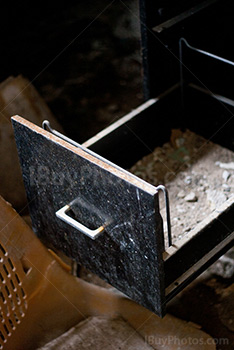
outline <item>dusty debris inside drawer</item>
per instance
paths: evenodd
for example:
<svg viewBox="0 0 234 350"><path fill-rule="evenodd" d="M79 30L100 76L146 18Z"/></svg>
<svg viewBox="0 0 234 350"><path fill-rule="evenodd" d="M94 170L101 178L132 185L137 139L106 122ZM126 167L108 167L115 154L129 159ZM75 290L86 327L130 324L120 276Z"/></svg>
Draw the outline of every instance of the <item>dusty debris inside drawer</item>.
<svg viewBox="0 0 234 350"><path fill-rule="evenodd" d="M173 242L180 239L213 211L233 195L234 189L234 153L188 130L184 132L177 130L172 130L170 142L166 143L161 147L154 149L152 153L139 160L129 171L152 184L156 186L160 184L165 184L169 192L172 230L172 236ZM165 211L163 198L160 198L161 212L165 219ZM167 232L166 222L164 219L164 232Z"/></svg>

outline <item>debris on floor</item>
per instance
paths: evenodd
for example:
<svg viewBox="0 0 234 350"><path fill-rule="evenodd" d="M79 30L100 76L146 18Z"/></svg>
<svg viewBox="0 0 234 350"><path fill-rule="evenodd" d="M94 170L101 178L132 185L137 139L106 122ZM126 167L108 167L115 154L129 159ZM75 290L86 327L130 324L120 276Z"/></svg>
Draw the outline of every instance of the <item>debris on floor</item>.
<svg viewBox="0 0 234 350"><path fill-rule="evenodd" d="M22 115L29 120L40 126L45 119L49 120L55 129L62 131L61 127L52 114L45 102L40 96L29 80L20 75L17 77L10 77L0 84L0 157L1 161L0 166L0 194L14 206L18 210L23 209L27 202L20 168L10 118L15 114Z"/></svg>
<svg viewBox="0 0 234 350"><path fill-rule="evenodd" d="M108 349L131 350L151 350L153 349L127 322L120 318L114 319L110 319L103 317L91 317L80 323L58 338L49 343L39 350L83 350L87 349L98 350Z"/></svg>
<svg viewBox="0 0 234 350"><path fill-rule="evenodd" d="M93 317L88 318L77 325L61 336L37 350L51 350L55 349L62 350L69 349L74 350L93 349L97 350L102 349L120 349L127 350L136 349L177 350L185 346L189 350L215 350L215 340L200 329L201 327L194 323L181 320L171 315L166 315L164 319L161 319L156 315L126 298L119 299L118 312L122 318Z"/></svg>

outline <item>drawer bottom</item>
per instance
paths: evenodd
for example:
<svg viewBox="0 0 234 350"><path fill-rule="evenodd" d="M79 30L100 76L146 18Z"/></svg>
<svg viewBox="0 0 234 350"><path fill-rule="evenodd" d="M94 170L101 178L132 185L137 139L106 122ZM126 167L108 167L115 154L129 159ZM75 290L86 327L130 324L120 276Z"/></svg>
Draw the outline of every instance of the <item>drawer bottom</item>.
<svg viewBox="0 0 234 350"><path fill-rule="evenodd" d="M161 147L154 148L154 151L137 162L129 171L155 186L163 184L167 187L170 197L171 224L172 232L172 242L176 244L180 240L191 231L214 211L218 209L222 204L233 196L234 190L234 154L233 152L210 141L188 130L184 132L177 130L173 130L171 136L170 142L166 143ZM164 225L165 241L165 246L168 247L167 236L167 225ZM161 211L163 217L165 218L165 207L162 206Z"/></svg>

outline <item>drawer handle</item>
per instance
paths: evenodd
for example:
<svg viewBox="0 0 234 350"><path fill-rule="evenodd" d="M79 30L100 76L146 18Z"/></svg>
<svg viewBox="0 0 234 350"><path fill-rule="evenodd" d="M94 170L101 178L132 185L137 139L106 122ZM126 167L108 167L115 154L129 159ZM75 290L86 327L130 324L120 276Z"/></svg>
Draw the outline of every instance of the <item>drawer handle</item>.
<svg viewBox="0 0 234 350"><path fill-rule="evenodd" d="M74 219L67 215L67 212L71 209L70 205L66 205L60 209L56 212L56 216L60 219L78 230L83 233L90 238L94 240L104 231L104 226L100 226L100 227L94 230L92 230L88 228Z"/></svg>

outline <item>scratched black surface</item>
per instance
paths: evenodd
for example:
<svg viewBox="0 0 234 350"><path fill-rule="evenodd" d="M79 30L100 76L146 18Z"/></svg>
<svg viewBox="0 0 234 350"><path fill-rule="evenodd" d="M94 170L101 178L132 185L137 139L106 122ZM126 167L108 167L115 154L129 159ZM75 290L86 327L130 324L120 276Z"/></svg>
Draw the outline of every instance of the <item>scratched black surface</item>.
<svg viewBox="0 0 234 350"><path fill-rule="evenodd" d="M18 151L34 230L38 236L77 261L140 304L160 315L164 315L164 278L162 256L162 222L159 214L157 193L151 194L125 180L102 168L95 163L75 153L59 143L55 142L53 137L48 138L25 125L13 120L13 124ZM77 220L92 229L107 223L104 233L94 241L62 221L55 216L55 212L77 197L79 202L73 208L73 212Z"/></svg>

